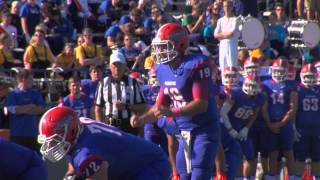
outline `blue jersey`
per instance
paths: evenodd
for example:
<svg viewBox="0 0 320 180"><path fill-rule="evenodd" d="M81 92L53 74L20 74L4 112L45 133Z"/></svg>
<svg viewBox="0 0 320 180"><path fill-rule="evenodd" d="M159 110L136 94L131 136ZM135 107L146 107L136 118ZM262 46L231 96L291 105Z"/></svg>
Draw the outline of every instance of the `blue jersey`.
<svg viewBox="0 0 320 180"><path fill-rule="evenodd" d="M159 93L160 87L156 86L157 87L153 87L150 85L145 85L143 88L142 93L143 91L144 98L146 101L147 105L151 107L152 106L155 104L158 93ZM163 130L158 127L157 123L146 123L144 127L144 132L150 135L150 134L154 135L158 135L163 134Z"/></svg>
<svg viewBox="0 0 320 180"><path fill-rule="evenodd" d="M247 124L254 113L254 112L256 108L260 108L263 104L265 100L265 96L261 93L258 93L255 97L251 97L245 94L240 88L236 88L231 91L230 94L231 99L235 102L228 114L228 116L230 119L230 121L235 129L238 130L243 127Z"/></svg>
<svg viewBox="0 0 320 180"><path fill-rule="evenodd" d="M0 179L7 180L20 179L47 180L47 166L41 158L36 152L25 147L8 141L4 140L0 138Z"/></svg>
<svg viewBox="0 0 320 180"><path fill-rule="evenodd" d="M220 84L214 83L212 85L212 89L213 91L209 93L213 93L212 94L214 97L216 96L219 96L220 90Z"/></svg>
<svg viewBox="0 0 320 180"><path fill-rule="evenodd" d="M149 106L153 106L155 104L158 93L159 93L160 87L156 86L154 87L150 85L145 85L143 88L143 94L146 101L146 104Z"/></svg>
<svg viewBox="0 0 320 180"><path fill-rule="evenodd" d="M10 134L14 136L37 136L38 132L38 126L40 118L39 115L25 114L16 114L12 113L9 117L9 120ZM41 94L37 91L33 89L19 90L21 89L17 88L12 91L8 93L7 100L7 107L12 107L30 104L32 104L45 107L45 102L43 99Z"/></svg>
<svg viewBox="0 0 320 180"><path fill-rule="evenodd" d="M320 93L319 89L315 88L309 88L303 87L302 85L297 88L298 95L298 107L296 115L296 125L298 129L302 129L305 132L313 134L320 134L319 132L320 124Z"/></svg>
<svg viewBox="0 0 320 180"><path fill-rule="evenodd" d="M163 130L164 130L165 133L170 135L172 136L179 135L180 133L179 129L174 119L169 119L165 117L161 118L157 121L157 126Z"/></svg>
<svg viewBox="0 0 320 180"><path fill-rule="evenodd" d="M268 98L268 111L270 118L272 122L276 121L280 121L285 115L288 111L290 107L289 105L290 103L290 93L296 91L296 88L291 81L286 81L279 83L277 83L272 80L265 80L267 81L263 81L263 89L266 94L267 94Z"/></svg>
<svg viewBox="0 0 320 180"><path fill-rule="evenodd" d="M70 95L66 96L63 100L62 105L65 106L72 108L77 113L78 117L90 117L91 108L93 104L92 100L87 96L85 94L81 94L79 98L75 98L75 97Z"/></svg>
<svg viewBox="0 0 320 180"><path fill-rule="evenodd" d="M191 130L193 129L217 120L217 109L213 94L211 94L213 86L212 85L212 77L211 79L212 71L211 66L209 60L206 56L198 55L188 55L176 69L172 69L169 64L161 64L157 65L156 70L159 81L161 86L164 90L164 94L169 96L175 108L179 108L184 106L189 102L193 101L192 92L192 87L194 82L199 81L206 80L208 84L207 86L208 90L208 107L206 112L201 113L194 116L180 116L176 117L176 121L178 125L181 130Z"/></svg>
<svg viewBox="0 0 320 180"><path fill-rule="evenodd" d="M163 160L166 156L160 147L152 143L150 143L139 137L131 135L111 126L105 124L99 123L87 118L80 118L82 125L82 130L76 144L68 154L67 159L73 166L77 175L83 177L89 177L94 174L98 169L97 167L101 165L103 161L107 161L109 163L108 174L108 179L116 179L127 180L134 179L136 175L146 169L154 162Z"/></svg>
<svg viewBox="0 0 320 180"><path fill-rule="evenodd" d="M85 80L81 80L81 92L82 92L87 96L92 99L92 101L94 100L97 87L98 83L98 81L95 82L90 79L83 79Z"/></svg>

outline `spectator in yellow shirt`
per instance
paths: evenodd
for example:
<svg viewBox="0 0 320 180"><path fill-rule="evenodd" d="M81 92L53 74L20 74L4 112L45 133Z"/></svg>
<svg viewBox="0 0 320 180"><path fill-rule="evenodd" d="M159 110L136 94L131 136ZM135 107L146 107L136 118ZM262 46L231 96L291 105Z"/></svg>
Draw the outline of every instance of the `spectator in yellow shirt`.
<svg viewBox="0 0 320 180"><path fill-rule="evenodd" d="M56 66L61 68L64 69L69 70L74 67L75 67L75 57L74 48L72 43L66 43L64 48L62 52L57 56Z"/></svg>
<svg viewBox="0 0 320 180"><path fill-rule="evenodd" d="M49 67L55 62L55 58L50 48L45 42L44 38L45 34L45 32L40 29L36 28L36 30L28 46L25 51L23 60L26 69L32 69L43 70ZM35 72L35 77L37 77L41 74Z"/></svg>
<svg viewBox="0 0 320 180"><path fill-rule="evenodd" d="M6 69L9 69L13 67L18 66L22 64L20 60L14 58L12 52L13 42L11 38L8 34L4 33L3 33L1 34L0 35L0 66Z"/></svg>
<svg viewBox="0 0 320 180"><path fill-rule="evenodd" d="M84 41L81 45L76 48L76 57L79 58L79 63L81 67L88 67L91 65L101 65L104 63L103 58L103 51L101 47L97 45L92 42L92 33L90 29L89 28L85 28L83 31L83 37Z"/></svg>
<svg viewBox="0 0 320 180"><path fill-rule="evenodd" d="M77 49L79 49L83 46L80 46L84 43L84 39L82 35L81 35L79 36L78 36L77 40L77 44L75 48L74 47L75 61L75 67L80 67L79 58L79 53L75 53L80 50Z"/></svg>

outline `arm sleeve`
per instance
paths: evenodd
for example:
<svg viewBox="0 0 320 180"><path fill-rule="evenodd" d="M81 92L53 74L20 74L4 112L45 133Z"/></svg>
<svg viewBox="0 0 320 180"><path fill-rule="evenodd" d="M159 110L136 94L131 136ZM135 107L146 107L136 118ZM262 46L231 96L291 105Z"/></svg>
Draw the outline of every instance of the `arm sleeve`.
<svg viewBox="0 0 320 180"><path fill-rule="evenodd" d="M207 100L208 98L208 81L207 79L203 79L203 80L194 81L192 87L192 95L194 100L200 100L198 99Z"/></svg>
<svg viewBox="0 0 320 180"><path fill-rule="evenodd" d="M164 90L163 87L161 87L158 94L156 102L156 105L163 106L170 106L171 102L171 101L170 97L164 94Z"/></svg>
<svg viewBox="0 0 320 180"><path fill-rule="evenodd" d="M211 68L209 60L204 60L198 64L193 68L192 81L193 79L192 89L192 93L193 99L203 99L207 100L208 98L209 85L209 81L211 81L212 73L212 68Z"/></svg>
<svg viewBox="0 0 320 180"><path fill-rule="evenodd" d="M231 123L229 119L228 114L232 107L232 105L227 101L225 102L224 103L220 111L220 114L223 120L223 123L228 130L230 130L232 127Z"/></svg>

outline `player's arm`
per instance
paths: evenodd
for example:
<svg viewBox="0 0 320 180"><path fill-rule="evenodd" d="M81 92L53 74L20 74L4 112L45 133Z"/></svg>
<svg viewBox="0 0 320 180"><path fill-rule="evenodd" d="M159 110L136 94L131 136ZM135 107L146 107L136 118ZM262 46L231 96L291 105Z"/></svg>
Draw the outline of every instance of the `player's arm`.
<svg viewBox="0 0 320 180"><path fill-rule="evenodd" d="M262 114L262 116L268 128L269 127L274 133L278 133L279 131L279 129L278 128L274 128L273 124L272 126L273 123L271 123L270 118L268 111L269 106L268 104L268 100L265 100L264 104L263 105L261 110Z"/></svg>
<svg viewBox="0 0 320 180"><path fill-rule="evenodd" d="M229 98L227 98L223 104L220 111L220 115L223 121L223 123L226 128L229 132L233 130L234 130L231 124L230 120L228 116L228 114L232 108L234 104L234 101Z"/></svg>
<svg viewBox="0 0 320 180"><path fill-rule="evenodd" d="M253 114L250 116L249 121L239 132L239 139L242 141L247 140L248 135L249 131L249 130L256 119L257 117L258 111L259 113L259 107L255 108L254 109Z"/></svg>
<svg viewBox="0 0 320 180"><path fill-rule="evenodd" d="M193 81L192 90L192 94L193 100L184 106L180 108L181 110L180 115L183 116L192 116L207 111L208 105L208 79L201 79L203 80L198 80L194 82Z"/></svg>
<svg viewBox="0 0 320 180"><path fill-rule="evenodd" d="M170 97L164 94L164 88L161 87L159 91L157 99L155 105L146 112L140 116L134 115L131 117L130 122L132 127L140 127L142 126L146 123L151 123L156 122L158 118L157 113L159 108L169 107L171 103Z"/></svg>
<svg viewBox="0 0 320 180"><path fill-rule="evenodd" d="M288 123L289 121L294 119L296 114L298 101L298 95L296 91L292 91L290 94L290 99L289 108L290 106L289 110L284 117L280 122L280 125L281 127Z"/></svg>

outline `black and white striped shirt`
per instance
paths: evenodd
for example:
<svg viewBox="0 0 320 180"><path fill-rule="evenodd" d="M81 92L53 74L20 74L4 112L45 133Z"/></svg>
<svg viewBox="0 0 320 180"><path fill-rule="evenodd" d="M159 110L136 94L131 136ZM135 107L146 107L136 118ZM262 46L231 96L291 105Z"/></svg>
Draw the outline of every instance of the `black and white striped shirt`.
<svg viewBox="0 0 320 180"><path fill-rule="evenodd" d="M142 90L139 84L136 80L129 77L130 76L125 76L119 81L114 80L111 76L108 76L98 83L95 99L96 106L105 107L105 116L120 119L128 119L132 113L128 109L122 110L118 110L115 105L116 101L120 101L124 103L132 105L135 104L141 104L146 102L143 95Z"/></svg>

